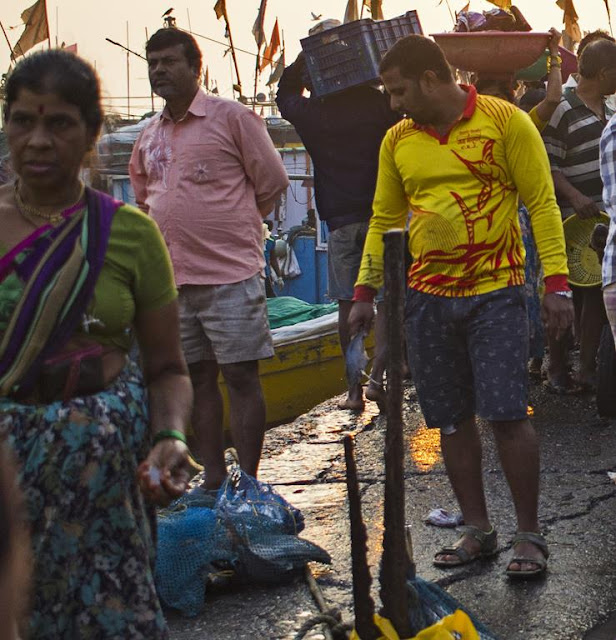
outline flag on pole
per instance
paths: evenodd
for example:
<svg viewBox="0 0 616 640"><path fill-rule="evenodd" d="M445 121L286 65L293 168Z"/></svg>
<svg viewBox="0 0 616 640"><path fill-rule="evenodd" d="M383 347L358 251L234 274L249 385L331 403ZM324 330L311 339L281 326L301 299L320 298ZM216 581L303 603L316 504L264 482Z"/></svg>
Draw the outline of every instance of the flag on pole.
<svg viewBox="0 0 616 640"><path fill-rule="evenodd" d="M384 19L382 7L382 0L363 0L363 5L370 10L371 15L372 19L376 20L380 20Z"/></svg>
<svg viewBox="0 0 616 640"><path fill-rule="evenodd" d="M573 4L573 0L557 0L556 5L563 9L564 15L563 21L565 26L565 34L574 42L580 42L582 37L580 28L578 22L578 15Z"/></svg>
<svg viewBox="0 0 616 640"><path fill-rule="evenodd" d="M25 28L23 32L11 53L12 59L24 54L35 45L45 40L49 39L49 30L45 0L37 0L33 5L23 11L21 15Z"/></svg>
<svg viewBox="0 0 616 640"><path fill-rule="evenodd" d="M278 82L282 76L285 66L285 55L284 48L270 77L265 85L270 86Z"/></svg>
<svg viewBox="0 0 616 640"><path fill-rule="evenodd" d="M261 0L258 14L252 29L253 34L259 50L264 43L266 39L264 31L264 19L267 0Z"/></svg>
<svg viewBox="0 0 616 640"><path fill-rule="evenodd" d="M223 17L226 17L226 0L217 0L217 1L214 7L214 10L216 14L217 19L219 19Z"/></svg>
<svg viewBox="0 0 616 640"><path fill-rule="evenodd" d="M611 14L608 0L604 0L608 17L608 21L610 24L610 28L611 26Z"/></svg>
<svg viewBox="0 0 616 640"><path fill-rule="evenodd" d="M67 45L63 42L61 46L65 51L68 51L77 54L78 52L77 42L70 45Z"/></svg>
<svg viewBox="0 0 616 640"><path fill-rule="evenodd" d="M347 5L344 16L343 23L351 22L359 19L357 4L357 0L348 0Z"/></svg>
<svg viewBox="0 0 616 640"><path fill-rule="evenodd" d="M508 10L511 8L512 4L512 0L489 0L487 1L491 3L502 9Z"/></svg>
<svg viewBox="0 0 616 640"><path fill-rule="evenodd" d="M280 48L280 37L278 24L278 20L276 19L270 40L263 53L260 70L263 71L266 66L274 64L274 56Z"/></svg>

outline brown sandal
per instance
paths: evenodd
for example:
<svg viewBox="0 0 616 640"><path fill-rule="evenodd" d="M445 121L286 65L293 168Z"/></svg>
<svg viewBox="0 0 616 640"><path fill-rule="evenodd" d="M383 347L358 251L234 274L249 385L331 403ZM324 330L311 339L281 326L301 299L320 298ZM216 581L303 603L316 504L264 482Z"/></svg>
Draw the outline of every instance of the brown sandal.
<svg viewBox="0 0 616 640"><path fill-rule="evenodd" d="M507 565L506 575L511 578L518 579L516 578L524 579L537 577L545 573L547 568L547 560L550 554L547 543L543 535L535 532L518 532L513 539L512 543L512 547L521 542L529 542L536 546L542 553L544 557L536 558L532 558L516 555L514 550L514 556ZM537 569L522 571L514 571L509 568L514 563L520 564L525 563L537 565Z"/></svg>
<svg viewBox="0 0 616 640"><path fill-rule="evenodd" d="M486 532L474 526L466 525L458 528L462 534L456 544L450 547L445 547L438 551L433 562L434 566L442 568L452 568L468 564L478 559L491 557L497 553L497 533L493 526L490 531ZM463 540L468 536L470 536L478 541L480 545L479 549L476 553L472 554L465 549L462 545ZM439 560L437 557L442 555L453 555L457 557L457 560Z"/></svg>

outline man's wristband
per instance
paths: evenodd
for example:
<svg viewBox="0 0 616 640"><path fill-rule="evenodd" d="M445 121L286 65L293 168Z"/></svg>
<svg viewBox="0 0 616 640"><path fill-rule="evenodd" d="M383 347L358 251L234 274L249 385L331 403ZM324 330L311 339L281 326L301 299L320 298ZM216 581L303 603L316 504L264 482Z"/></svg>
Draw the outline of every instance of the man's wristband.
<svg viewBox="0 0 616 640"><path fill-rule="evenodd" d="M167 439L175 439L187 444L187 440L185 434L179 430L172 429L168 430L161 430L154 434L153 441L154 445L162 440Z"/></svg>
<svg viewBox="0 0 616 640"><path fill-rule="evenodd" d="M554 293L560 291L570 291L567 276L562 274L553 275L545 277L544 281L545 285L545 294Z"/></svg>
<svg viewBox="0 0 616 640"><path fill-rule="evenodd" d="M377 291L371 287L364 285L355 285L354 290L353 302L365 302L372 303L376 297Z"/></svg>

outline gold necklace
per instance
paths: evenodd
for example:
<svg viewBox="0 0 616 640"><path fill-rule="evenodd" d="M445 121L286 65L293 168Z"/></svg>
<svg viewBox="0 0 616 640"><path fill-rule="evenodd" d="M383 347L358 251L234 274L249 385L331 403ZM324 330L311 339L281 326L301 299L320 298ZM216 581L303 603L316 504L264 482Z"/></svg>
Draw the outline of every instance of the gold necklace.
<svg viewBox="0 0 616 640"><path fill-rule="evenodd" d="M83 198L85 190L85 184L80 181L80 192L78 197L70 207L64 207L60 210L51 212L43 212L25 203L20 193L18 179L14 184L14 192L17 208L23 217L36 226L39 226L41 219L53 225L59 223L63 218L63 212L79 203Z"/></svg>

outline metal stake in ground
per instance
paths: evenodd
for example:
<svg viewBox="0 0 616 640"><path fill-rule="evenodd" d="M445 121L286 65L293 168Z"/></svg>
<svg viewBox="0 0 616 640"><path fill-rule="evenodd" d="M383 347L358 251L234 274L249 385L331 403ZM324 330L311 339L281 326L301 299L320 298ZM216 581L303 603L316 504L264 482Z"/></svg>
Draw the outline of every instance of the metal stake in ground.
<svg viewBox="0 0 616 640"><path fill-rule="evenodd" d="M376 640L381 635L373 621L374 607L374 602L370 594L371 576L367 561L367 535L361 512L361 501L354 452L354 438L348 434L344 439L347 491L348 495L351 536L351 550L355 620L355 629L361 640Z"/></svg>
<svg viewBox="0 0 616 640"><path fill-rule="evenodd" d="M411 633L409 617L407 581L409 566L406 544L405 524L404 467L404 452L402 410L402 369L404 345L403 336L403 317L405 290L404 275L404 230L394 229L384 234L385 302L388 352L387 363L387 426L385 442L385 484L383 549L379 579L383 615L390 620L400 637L409 637Z"/></svg>

